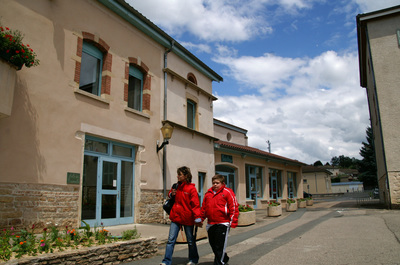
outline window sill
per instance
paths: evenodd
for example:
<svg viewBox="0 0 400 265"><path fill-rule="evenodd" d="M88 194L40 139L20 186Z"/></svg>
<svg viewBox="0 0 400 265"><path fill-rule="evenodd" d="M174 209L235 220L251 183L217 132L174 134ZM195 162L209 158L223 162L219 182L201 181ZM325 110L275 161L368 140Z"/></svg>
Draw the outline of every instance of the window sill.
<svg viewBox="0 0 400 265"><path fill-rule="evenodd" d="M131 108L127 107L125 107L125 111L136 115L142 116L142 117L150 119L150 115L147 114Z"/></svg>
<svg viewBox="0 0 400 265"><path fill-rule="evenodd" d="M82 90L78 88L75 88L74 91L74 93L82 95L93 99L101 102L106 104L110 104L110 100L109 99L98 96L95 95ZM109 95L104 95L107 96Z"/></svg>

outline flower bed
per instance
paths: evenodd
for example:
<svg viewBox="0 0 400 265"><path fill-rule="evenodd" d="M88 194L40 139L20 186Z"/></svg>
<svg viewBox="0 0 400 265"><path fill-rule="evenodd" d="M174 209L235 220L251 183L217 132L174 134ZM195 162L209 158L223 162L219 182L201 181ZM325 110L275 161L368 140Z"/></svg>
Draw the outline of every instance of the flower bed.
<svg viewBox="0 0 400 265"><path fill-rule="evenodd" d="M48 264L104 264L119 264L123 262L128 262L154 256L157 252L158 248L157 247L156 238L152 237L147 239L137 239L112 243L99 246L86 247L76 250L72 250L61 252L44 254L37 256L26 257L19 259L13 259L7 262L0 262L0 265L33 264L37 265Z"/></svg>
<svg viewBox="0 0 400 265"><path fill-rule="evenodd" d="M11 259L19 259L23 257L40 255L41 254L78 250L94 246L103 245L123 240L127 240L136 239L140 237L136 229L128 230L124 231L121 238L113 237L103 226L91 228L89 225L84 222L85 226L74 229L65 228L60 230L56 225L45 227L39 235L35 229L35 225L28 229L22 229L19 231L15 231L13 227L0 231L0 261L7 261Z"/></svg>

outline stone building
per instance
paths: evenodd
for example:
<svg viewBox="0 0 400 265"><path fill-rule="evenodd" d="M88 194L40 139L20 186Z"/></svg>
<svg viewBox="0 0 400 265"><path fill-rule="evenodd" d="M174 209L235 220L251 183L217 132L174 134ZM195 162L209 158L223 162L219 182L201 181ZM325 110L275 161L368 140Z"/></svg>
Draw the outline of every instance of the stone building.
<svg viewBox="0 0 400 265"><path fill-rule="evenodd" d="M165 217L161 205L166 192L175 181L177 168L184 165L191 167L194 183L198 186L199 179L204 182L214 175L213 101L217 99L212 94L212 81L223 81L220 76L171 37L122 0L83 0L61 1L37 0L1 0L0 19L2 25L21 32L25 35L24 40L37 54L41 65L17 71L13 94L11 111L1 116L0 127L0 227L27 227L34 223L39 227L49 224L76 226L83 220L94 226L102 223L107 226L134 223L164 222ZM167 123L174 128L169 144L159 148L164 141L160 128Z"/></svg>
<svg viewBox="0 0 400 265"><path fill-rule="evenodd" d="M288 198L303 198L302 173L301 167L305 165L301 162L248 146L247 130L219 120L214 119L214 125L215 137L219 139L215 144L215 172L225 176L228 187L232 188L236 194L239 203L252 205L255 208L266 208L270 200L277 200L283 202Z"/></svg>
<svg viewBox="0 0 400 265"><path fill-rule="evenodd" d="M377 169L377 174L381 201L390 208L400 208L400 131L398 127L400 126L400 107L398 103L400 96L399 84L400 80L400 6L394 6L394 7L356 16L357 24L359 59L360 83L362 87L366 88L371 122L371 127L373 132Z"/></svg>

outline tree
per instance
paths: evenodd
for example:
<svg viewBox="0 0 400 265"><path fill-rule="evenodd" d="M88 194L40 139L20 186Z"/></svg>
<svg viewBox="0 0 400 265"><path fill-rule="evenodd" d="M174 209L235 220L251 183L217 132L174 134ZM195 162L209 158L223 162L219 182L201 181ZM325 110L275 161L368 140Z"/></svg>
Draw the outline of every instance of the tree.
<svg viewBox="0 0 400 265"><path fill-rule="evenodd" d="M340 157L332 157L331 162L332 166L337 166L341 168L357 168L358 161L355 157L351 158L343 155L338 156Z"/></svg>
<svg viewBox="0 0 400 265"><path fill-rule="evenodd" d="M373 139L373 133L371 127L366 128L366 138L367 142L362 142L362 146L359 153L363 158L363 159L359 161L359 180L363 182L364 189L372 189L378 186L377 177L377 171L375 153Z"/></svg>
<svg viewBox="0 0 400 265"><path fill-rule="evenodd" d="M322 162L319 160L317 161L312 165L317 166L323 166Z"/></svg>

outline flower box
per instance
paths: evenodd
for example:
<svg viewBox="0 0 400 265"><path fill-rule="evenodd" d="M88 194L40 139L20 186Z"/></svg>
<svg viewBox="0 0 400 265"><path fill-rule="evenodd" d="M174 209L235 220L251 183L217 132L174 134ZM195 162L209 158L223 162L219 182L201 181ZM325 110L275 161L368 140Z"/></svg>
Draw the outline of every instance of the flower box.
<svg viewBox="0 0 400 265"><path fill-rule="evenodd" d="M256 211L252 210L254 211L240 212L239 211L238 222L238 226L246 226L250 225L255 224L256 220Z"/></svg>
<svg viewBox="0 0 400 265"><path fill-rule="evenodd" d="M286 211L289 212L295 212L297 209L297 203L287 203L286 206Z"/></svg>
<svg viewBox="0 0 400 265"><path fill-rule="evenodd" d="M277 205L279 206L269 206L268 209L268 216L274 217L282 215L282 209L281 205Z"/></svg>
<svg viewBox="0 0 400 265"><path fill-rule="evenodd" d="M16 78L16 74L17 68L12 65L8 63L2 59L0 59L0 81L1 79L0 86L0 118L9 117L11 114L14 95L14 91Z"/></svg>
<svg viewBox="0 0 400 265"><path fill-rule="evenodd" d="M307 206L306 201L306 200L298 200L298 208L306 208L306 204Z"/></svg>
<svg viewBox="0 0 400 265"><path fill-rule="evenodd" d="M308 206L312 206L313 204L313 199L306 199L306 205Z"/></svg>

